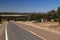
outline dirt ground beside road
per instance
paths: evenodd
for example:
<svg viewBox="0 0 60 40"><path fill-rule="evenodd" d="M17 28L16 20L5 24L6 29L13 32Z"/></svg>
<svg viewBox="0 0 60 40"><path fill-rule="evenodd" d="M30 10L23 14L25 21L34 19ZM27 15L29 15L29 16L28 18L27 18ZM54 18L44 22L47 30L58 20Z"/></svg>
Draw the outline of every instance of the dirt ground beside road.
<svg viewBox="0 0 60 40"><path fill-rule="evenodd" d="M60 30L60 27L58 22L45 22L41 23L32 23L38 26L50 29L56 30Z"/></svg>
<svg viewBox="0 0 60 40"><path fill-rule="evenodd" d="M29 22L31 23L38 26L45 28L52 29L53 30L60 31L60 26L59 22L41 22L43 23L37 22L38 23ZM27 23L29 23L28 21Z"/></svg>
<svg viewBox="0 0 60 40"><path fill-rule="evenodd" d="M4 27L3 26L5 25L1 24L0 25L0 40L4 40Z"/></svg>
<svg viewBox="0 0 60 40"><path fill-rule="evenodd" d="M21 23L19 22L27 24L33 24L37 26L38 27L40 27L50 29L60 31L60 24L57 22L41 22L43 23L37 22L35 23L31 21L25 21L27 22L21 21L17 21L17 23Z"/></svg>

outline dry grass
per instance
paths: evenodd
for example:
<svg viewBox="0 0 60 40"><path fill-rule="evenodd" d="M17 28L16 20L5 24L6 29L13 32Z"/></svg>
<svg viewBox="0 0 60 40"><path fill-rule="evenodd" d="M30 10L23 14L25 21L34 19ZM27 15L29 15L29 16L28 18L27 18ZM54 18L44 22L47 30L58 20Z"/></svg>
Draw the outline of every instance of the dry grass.
<svg viewBox="0 0 60 40"><path fill-rule="evenodd" d="M21 22L23 23L27 23L27 24L31 23L37 25L39 28L39 26L42 27L54 30L60 31L60 24L57 22L44 22L42 23L38 22L36 23L29 21L25 22Z"/></svg>
<svg viewBox="0 0 60 40"><path fill-rule="evenodd" d="M38 26L46 28L55 30L60 31L60 26L58 22L45 22L41 23L32 23Z"/></svg>
<svg viewBox="0 0 60 40"><path fill-rule="evenodd" d="M0 40L4 40L4 29L3 24L0 24Z"/></svg>
<svg viewBox="0 0 60 40"><path fill-rule="evenodd" d="M45 22L41 23L39 22L35 23L30 21L25 22L23 21L17 21L17 23L18 23L22 22L20 23L32 24L37 25L38 29L40 27L49 29L54 30L60 31L60 24L57 22Z"/></svg>

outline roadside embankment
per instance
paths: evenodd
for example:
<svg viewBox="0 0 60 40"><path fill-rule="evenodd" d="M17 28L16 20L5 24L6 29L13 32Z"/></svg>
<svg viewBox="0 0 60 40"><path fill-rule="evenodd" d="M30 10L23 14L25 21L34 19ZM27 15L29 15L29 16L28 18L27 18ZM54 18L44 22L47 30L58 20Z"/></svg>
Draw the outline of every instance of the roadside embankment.
<svg viewBox="0 0 60 40"><path fill-rule="evenodd" d="M4 31L5 22L4 21L1 25L0 23L0 40L5 40Z"/></svg>
<svg viewBox="0 0 60 40"><path fill-rule="evenodd" d="M21 23L26 25L33 26L36 28L39 28L51 31L57 33L59 33L60 35L60 24L57 22L45 22L41 23L37 22L35 23L31 21L23 22L25 21L18 21L15 23Z"/></svg>

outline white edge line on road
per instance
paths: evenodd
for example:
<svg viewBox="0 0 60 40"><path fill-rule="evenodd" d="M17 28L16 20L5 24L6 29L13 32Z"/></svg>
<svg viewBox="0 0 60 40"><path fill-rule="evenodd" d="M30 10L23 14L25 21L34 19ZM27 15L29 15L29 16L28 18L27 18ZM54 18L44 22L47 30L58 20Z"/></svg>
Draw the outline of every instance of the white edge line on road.
<svg viewBox="0 0 60 40"><path fill-rule="evenodd" d="M23 28L25 30L31 33L44 40L48 40L44 38L41 36L40 36L33 32L28 30L28 29ZM15 23L18 27L19 25ZM22 26L20 27L22 28Z"/></svg>
<svg viewBox="0 0 60 40"><path fill-rule="evenodd" d="M40 36L35 33L24 28L23 29L31 33L44 40L47 40L41 36ZM21 28L22 28L22 27L21 26Z"/></svg>
<svg viewBox="0 0 60 40"><path fill-rule="evenodd" d="M5 40L8 40L7 29L7 24L9 23L6 23L5 26Z"/></svg>
<svg viewBox="0 0 60 40"><path fill-rule="evenodd" d="M44 40L47 40L41 36L40 36L33 32L23 28L25 30L31 33Z"/></svg>

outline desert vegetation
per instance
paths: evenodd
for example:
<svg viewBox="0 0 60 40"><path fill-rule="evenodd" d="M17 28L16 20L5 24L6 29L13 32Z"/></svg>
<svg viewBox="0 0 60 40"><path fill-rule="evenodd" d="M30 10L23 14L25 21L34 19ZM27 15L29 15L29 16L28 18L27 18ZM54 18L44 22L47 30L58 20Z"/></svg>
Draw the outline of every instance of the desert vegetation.
<svg viewBox="0 0 60 40"><path fill-rule="evenodd" d="M52 18L55 22L60 22L60 7L58 7L57 10L52 10L46 13L25 13L29 15L27 16L21 16L15 17L17 16L10 16L12 17L8 16L4 17L6 16L2 17L4 16L0 16L0 24L2 20L6 20L7 21L11 20L20 21L30 21L35 20L39 22L41 22L41 19L48 19L46 20L51 21ZM0 15L4 14L2 13L4 12L0 13ZM7 15L9 14L8 12ZM5 11L5 13L6 13L6 12ZM11 13L11 12L10 11L10 13ZM17 13L16 12L16 14L17 14Z"/></svg>

